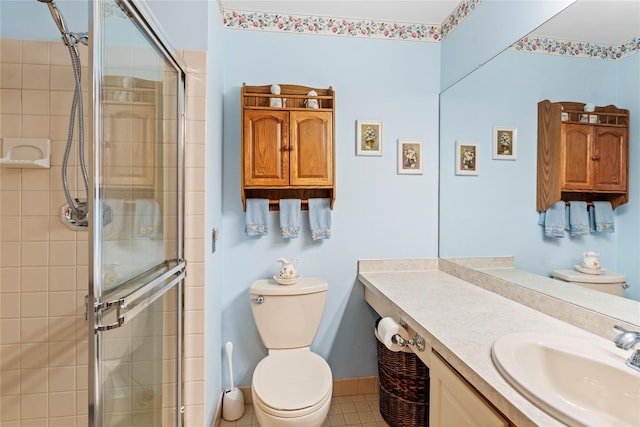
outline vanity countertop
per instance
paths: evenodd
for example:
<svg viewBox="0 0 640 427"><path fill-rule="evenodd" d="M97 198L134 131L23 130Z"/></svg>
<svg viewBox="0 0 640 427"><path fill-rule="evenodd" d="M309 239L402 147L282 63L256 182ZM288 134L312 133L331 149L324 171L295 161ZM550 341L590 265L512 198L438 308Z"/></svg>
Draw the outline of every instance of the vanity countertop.
<svg viewBox="0 0 640 427"><path fill-rule="evenodd" d="M399 265L398 271L394 271L393 264L386 262L378 272L373 268L375 261L365 261L367 268L360 267L358 278L365 286L365 296L367 300L383 301L390 313L402 316L409 326L424 335L425 340L472 385L509 419L518 426L533 425L556 426L564 425L540 409L515 390L499 373L492 361L491 348L496 339L508 333L526 331L564 334L592 339L606 344L608 340L458 278L439 270L437 260L425 260L424 266L414 261ZM429 366L428 348L423 354L416 353ZM619 362L624 365L624 358Z"/></svg>

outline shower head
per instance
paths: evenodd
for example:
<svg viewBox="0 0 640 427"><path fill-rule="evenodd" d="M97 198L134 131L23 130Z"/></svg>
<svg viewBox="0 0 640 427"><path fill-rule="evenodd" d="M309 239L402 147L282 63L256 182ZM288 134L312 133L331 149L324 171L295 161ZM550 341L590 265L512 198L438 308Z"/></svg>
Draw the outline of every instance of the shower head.
<svg viewBox="0 0 640 427"><path fill-rule="evenodd" d="M40 2L47 4L47 5L55 23L57 26L61 34L63 42L68 46L72 45L69 34L66 24L62 15L55 4L54 0L37 0Z"/></svg>

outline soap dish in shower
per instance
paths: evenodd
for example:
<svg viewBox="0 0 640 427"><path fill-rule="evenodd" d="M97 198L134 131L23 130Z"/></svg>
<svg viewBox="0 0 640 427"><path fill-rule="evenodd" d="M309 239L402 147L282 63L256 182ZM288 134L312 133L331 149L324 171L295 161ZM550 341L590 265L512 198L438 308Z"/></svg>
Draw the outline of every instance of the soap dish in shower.
<svg viewBox="0 0 640 427"><path fill-rule="evenodd" d="M50 139L20 138L3 138L2 157L0 160L0 166L14 168L50 168Z"/></svg>

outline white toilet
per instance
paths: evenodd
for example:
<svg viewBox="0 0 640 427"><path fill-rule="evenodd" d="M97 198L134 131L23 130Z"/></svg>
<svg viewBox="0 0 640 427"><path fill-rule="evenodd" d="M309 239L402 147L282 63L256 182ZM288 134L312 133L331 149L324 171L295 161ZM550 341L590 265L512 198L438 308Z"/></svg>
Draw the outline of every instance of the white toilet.
<svg viewBox="0 0 640 427"><path fill-rule="evenodd" d="M303 278L293 285L280 285L273 279L255 281L250 288L252 313L263 344L268 348L268 355L258 363L253 373L252 386L252 395L254 410L261 427L284 427L288 426L317 427L322 425L328 415L332 393L332 375L330 367L322 357L310 351L310 346L317 332L323 313L328 285L324 280L317 278Z"/></svg>
<svg viewBox="0 0 640 427"><path fill-rule="evenodd" d="M625 292L627 276L619 273L609 272L608 271L602 274L587 274L574 270L553 270L552 277L572 284L618 296L623 297Z"/></svg>

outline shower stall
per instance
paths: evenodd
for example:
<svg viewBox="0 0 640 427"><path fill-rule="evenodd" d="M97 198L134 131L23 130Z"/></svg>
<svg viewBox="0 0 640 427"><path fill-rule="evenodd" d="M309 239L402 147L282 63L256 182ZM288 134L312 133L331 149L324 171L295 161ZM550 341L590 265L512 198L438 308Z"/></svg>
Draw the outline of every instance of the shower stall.
<svg viewBox="0 0 640 427"><path fill-rule="evenodd" d="M187 268L184 253L184 184L185 78L184 67L143 5L129 0L102 0L82 2L86 15L86 28L71 28L64 15L79 2L56 0L1 1L2 26L13 20L50 34L31 37L2 33L0 56L1 83L0 136L0 363L0 426L37 425L64 426L182 426L182 364L184 280Z"/></svg>

